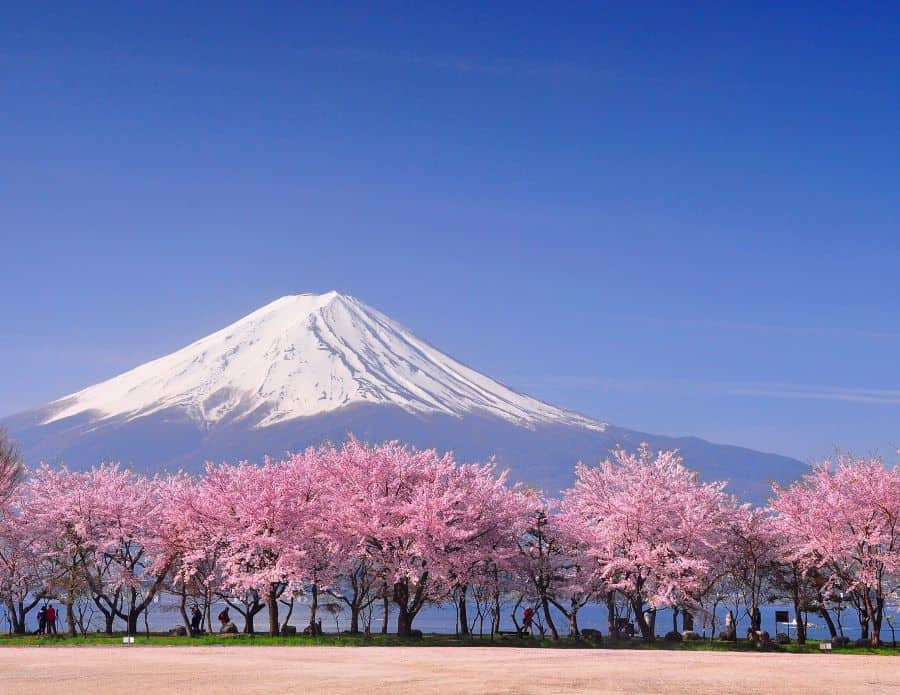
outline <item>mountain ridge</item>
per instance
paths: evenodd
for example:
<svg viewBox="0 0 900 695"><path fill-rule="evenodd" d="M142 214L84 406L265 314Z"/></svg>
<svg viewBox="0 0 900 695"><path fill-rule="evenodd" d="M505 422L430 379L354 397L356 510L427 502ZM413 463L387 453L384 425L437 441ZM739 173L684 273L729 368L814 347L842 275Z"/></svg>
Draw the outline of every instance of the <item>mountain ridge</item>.
<svg viewBox="0 0 900 695"><path fill-rule="evenodd" d="M295 418L322 414L354 403L367 402L396 405L410 412L441 413L460 416L481 410L523 426L558 422L602 430L604 424L520 393L444 354L380 312L347 295L331 292L319 295L308 294L283 296L233 323L178 350L48 404L46 424L95 410L96 421L124 415L131 419L174 407L182 409L197 422L208 426L224 419L249 420L254 427L265 427Z"/></svg>
<svg viewBox="0 0 900 695"><path fill-rule="evenodd" d="M444 354L380 312L351 297L334 292L321 295L288 295L268 304L233 323L174 352L35 409L9 416L0 422L20 444L27 461L63 462L81 469L105 460L116 460L139 469L199 472L206 460L258 460L353 435L371 443L396 439L418 446L454 451L462 461L486 460L493 457L519 481L532 483L554 494L572 483L574 462L602 460L614 446L633 448L645 440L655 449L680 448L686 462L706 480L730 479L732 491L746 499L764 501L772 481L790 482L806 469L803 463L787 457L692 438L647 434L597 421L524 395Z"/></svg>

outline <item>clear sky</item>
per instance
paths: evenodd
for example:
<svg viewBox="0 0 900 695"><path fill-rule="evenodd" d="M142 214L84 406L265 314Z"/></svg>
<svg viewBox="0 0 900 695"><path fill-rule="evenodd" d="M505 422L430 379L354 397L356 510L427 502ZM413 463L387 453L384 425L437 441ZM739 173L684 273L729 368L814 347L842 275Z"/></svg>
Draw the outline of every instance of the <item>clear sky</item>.
<svg viewBox="0 0 900 695"><path fill-rule="evenodd" d="M657 433L688 434L806 458L827 454L835 444L888 454L900 438L900 3L623 3L548 4L383 3L299 9L296 3L85 4L5 6L0 30L0 309L0 415L37 405L167 353L284 294L339 289L381 309L451 355L526 392L613 423Z"/></svg>

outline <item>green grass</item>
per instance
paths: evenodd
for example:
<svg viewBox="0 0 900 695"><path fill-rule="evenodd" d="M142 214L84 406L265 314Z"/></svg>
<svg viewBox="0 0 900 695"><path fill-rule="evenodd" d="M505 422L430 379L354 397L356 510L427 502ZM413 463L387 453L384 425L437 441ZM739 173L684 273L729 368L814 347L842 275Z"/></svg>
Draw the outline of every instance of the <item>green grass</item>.
<svg viewBox="0 0 900 695"><path fill-rule="evenodd" d="M661 640L649 643L638 640L618 642L605 641L600 645L563 638L555 642L547 638L531 638L521 639L511 636L494 638L473 636L465 638L452 635L428 634L420 639L402 639L394 635L337 635L272 637L265 635L207 635L195 638L172 636L165 633L135 636L135 645L164 646L291 646L296 647L335 646L421 646L464 647L473 646L568 649L623 649L640 650L744 652L820 653L818 641L811 641L806 644L773 645L763 648L745 641L733 643L720 641L668 642ZM17 635L0 635L0 647L25 646L122 646L122 632L111 636L93 633L84 637ZM877 648L849 646L844 648L835 648L831 653L848 654L874 654L900 656L900 648L885 646Z"/></svg>

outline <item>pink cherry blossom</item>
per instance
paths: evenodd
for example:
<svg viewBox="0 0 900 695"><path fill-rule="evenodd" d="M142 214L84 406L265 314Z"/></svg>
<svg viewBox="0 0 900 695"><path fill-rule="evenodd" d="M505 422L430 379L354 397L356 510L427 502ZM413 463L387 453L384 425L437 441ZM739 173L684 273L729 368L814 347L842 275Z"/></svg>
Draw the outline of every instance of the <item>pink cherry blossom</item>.
<svg viewBox="0 0 900 695"><path fill-rule="evenodd" d="M619 448L612 452L612 457L594 468L579 464L576 468L576 483L564 496L562 511L586 548L586 554L594 563L595 580L612 591L621 592L631 603L645 639L653 639L652 627L644 617L645 608L686 605L697 606L697 598L712 567L711 555L718 546L718 538L726 518L726 500L722 491L724 483L701 483L696 474L684 466L681 457L674 451L653 452L645 443L635 453Z"/></svg>
<svg viewBox="0 0 900 695"><path fill-rule="evenodd" d="M807 574L819 570L827 575L827 587L853 592L859 599L872 628L872 644L879 644L885 602L890 590L900 584L900 468L888 469L881 460L857 458L847 454L838 454L835 460L827 460L817 465L799 482L786 488L776 487L771 506L775 516L775 524L784 541L783 552L785 559L796 564Z"/></svg>

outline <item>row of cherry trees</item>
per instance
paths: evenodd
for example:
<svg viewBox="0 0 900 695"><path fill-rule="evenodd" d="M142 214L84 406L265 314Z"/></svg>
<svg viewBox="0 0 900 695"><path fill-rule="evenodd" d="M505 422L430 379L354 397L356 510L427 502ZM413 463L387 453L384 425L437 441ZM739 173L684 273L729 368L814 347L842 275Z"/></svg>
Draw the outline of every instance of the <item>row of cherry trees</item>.
<svg viewBox="0 0 900 695"><path fill-rule="evenodd" d="M23 480L12 474L0 516L0 594L14 631L25 631L26 616L46 596L63 603L70 634L82 624L86 607L101 614L110 633L117 618L133 633L159 593L175 596L186 627L188 604L202 604L210 630L209 606L226 600L243 618L245 632L255 630L254 618L265 610L270 635L284 630L299 596L309 604L311 629L315 629L322 597L349 610L351 631L369 629L373 604L381 604L386 632L389 605L397 615L397 633L411 635L415 618L425 605L453 603L463 632L488 618L490 631L498 631L504 606L515 622L521 605L534 605L541 628L558 638L554 615L566 617L570 633L579 634L578 611L592 601L608 605L611 633L633 619L646 639L655 638L654 609L671 607L689 629L695 618L714 618L721 607L749 617L752 630L760 629L760 606L776 598L790 598L799 617L806 611L819 611L836 637L838 631L827 609L849 604L856 608L863 635L878 644L886 604L900 587L900 472L880 462L842 456L814 467L804 479L787 488L776 488L767 509L738 504L719 483L702 483L674 451L616 450L600 466L577 465L575 485L558 500L549 500L536 491L513 485L491 465L459 465L451 456L390 443L371 447L352 439L341 447L325 446L264 464L208 465L204 476L147 477L109 463L84 472L41 466ZM805 638L802 618L797 636Z"/></svg>

